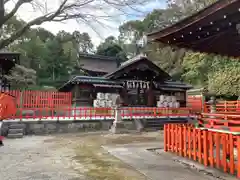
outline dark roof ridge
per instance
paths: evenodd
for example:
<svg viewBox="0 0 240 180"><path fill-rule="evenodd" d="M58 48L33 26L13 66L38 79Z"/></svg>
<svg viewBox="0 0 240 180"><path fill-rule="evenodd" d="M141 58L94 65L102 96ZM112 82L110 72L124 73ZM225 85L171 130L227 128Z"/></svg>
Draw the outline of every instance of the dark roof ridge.
<svg viewBox="0 0 240 180"><path fill-rule="evenodd" d="M148 61L158 68L161 71L165 74L166 74L166 76L170 77L170 75L164 71L153 62L154 61L149 60L149 58L147 56L140 54L127 61L125 62L127 63L124 63L114 71L103 76L103 77L110 78L111 78L111 76L123 69L137 62L144 60Z"/></svg>
<svg viewBox="0 0 240 180"><path fill-rule="evenodd" d="M118 59L116 57L106 56L94 54L82 53L81 53L78 55L80 59L82 57L88 58L102 60L108 60L115 61Z"/></svg>

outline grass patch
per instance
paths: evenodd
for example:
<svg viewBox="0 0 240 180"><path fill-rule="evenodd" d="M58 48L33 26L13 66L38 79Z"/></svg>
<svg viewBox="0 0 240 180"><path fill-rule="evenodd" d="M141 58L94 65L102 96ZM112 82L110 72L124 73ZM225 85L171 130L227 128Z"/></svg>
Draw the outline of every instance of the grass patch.
<svg viewBox="0 0 240 180"><path fill-rule="evenodd" d="M119 134L97 133L82 133L64 134L58 135L54 138L46 140L45 143L53 143L53 146L56 146L56 148L65 147L73 152L73 156L71 156L73 164L72 167L80 174L86 177L85 180L147 180L147 178L143 175L130 166L110 154L101 147L107 145L114 146L120 144L124 144L146 142L163 142L163 132L161 131L159 132L153 132L137 134Z"/></svg>
<svg viewBox="0 0 240 180"><path fill-rule="evenodd" d="M147 178L141 174L131 167L125 164L120 160L111 155L107 152L100 146L105 145L111 145L124 144L140 142L149 142L158 140L162 138L159 132L157 136L155 134L151 134L144 133L146 134L139 134L131 135L133 134L125 135L91 135L80 138L76 147L76 156L73 158L84 166L84 169L86 169L85 174L88 178L96 180L146 180Z"/></svg>
<svg viewBox="0 0 240 180"><path fill-rule="evenodd" d="M141 180L146 179L143 175L139 174L126 165L121 161L104 151L101 147L97 146L86 145L82 145L77 147L76 151L76 155L74 159L78 161L83 165L86 170L85 174L88 178L96 180Z"/></svg>

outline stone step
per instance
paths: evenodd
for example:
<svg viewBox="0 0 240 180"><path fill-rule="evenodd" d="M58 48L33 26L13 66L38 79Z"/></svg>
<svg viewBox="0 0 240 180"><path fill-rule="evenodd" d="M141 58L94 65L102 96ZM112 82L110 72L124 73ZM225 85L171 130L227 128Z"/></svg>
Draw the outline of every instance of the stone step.
<svg viewBox="0 0 240 180"><path fill-rule="evenodd" d="M21 129L10 129L8 130L8 134L13 134L24 133L24 131L21 127Z"/></svg>
<svg viewBox="0 0 240 180"><path fill-rule="evenodd" d="M25 127L25 125L23 124L10 124L9 127L9 129L24 129Z"/></svg>
<svg viewBox="0 0 240 180"><path fill-rule="evenodd" d="M22 138L23 137L23 133L18 133L16 134L9 134L8 133L7 138Z"/></svg>

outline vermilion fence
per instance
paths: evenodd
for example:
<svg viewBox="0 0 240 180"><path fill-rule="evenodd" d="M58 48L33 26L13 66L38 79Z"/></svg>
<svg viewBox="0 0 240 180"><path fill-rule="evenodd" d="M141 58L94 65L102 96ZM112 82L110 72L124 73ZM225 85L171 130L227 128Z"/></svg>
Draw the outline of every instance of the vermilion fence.
<svg viewBox="0 0 240 180"><path fill-rule="evenodd" d="M21 108L18 109L18 113L12 117L8 118L11 119L20 119L18 120L27 119L39 119L37 120L46 119L64 119L81 120L102 119L106 119L110 118L113 119L116 111L114 108L103 108L81 107L74 108L66 107L59 107L57 108L25 108L21 109ZM130 118L128 119L137 118L146 118L169 117L180 117L182 116L186 117L191 116L191 109L187 108L163 108L143 107L145 108L138 107L124 108L124 107L120 109L121 116L124 118Z"/></svg>
<svg viewBox="0 0 240 180"><path fill-rule="evenodd" d="M198 120L200 125L203 127L208 128L216 129L221 130L225 130L233 132L240 132L240 114L234 113L234 112L232 113L221 114L219 113L202 113Z"/></svg>
<svg viewBox="0 0 240 180"><path fill-rule="evenodd" d="M72 95L73 94L69 93L46 91L26 91L12 90L8 92L10 95L15 97L15 101L18 108L26 109L29 108L47 108L66 107L71 107L72 99Z"/></svg>
<svg viewBox="0 0 240 180"><path fill-rule="evenodd" d="M225 113L238 112L240 115L240 101L218 101L216 107L216 112L221 113ZM205 103L205 111L203 112L210 112L210 105L207 103Z"/></svg>
<svg viewBox="0 0 240 180"><path fill-rule="evenodd" d="M209 113L210 111L210 107L211 105L207 102L203 102L202 97L203 96L188 96L187 99L187 107L192 108L193 111L196 112L202 112ZM236 112L240 114L240 101L218 101L216 105L216 112L221 113L229 113Z"/></svg>
<svg viewBox="0 0 240 180"><path fill-rule="evenodd" d="M203 110L203 101L202 96L188 96L187 99L187 107L192 108L193 111L196 112L202 112Z"/></svg>
<svg viewBox="0 0 240 180"><path fill-rule="evenodd" d="M192 160L197 161L207 166L214 167L220 169L233 175L236 174L239 179L240 177L240 136L236 136L232 134L222 133L211 131L203 130L195 128L190 125L176 124L164 124L164 150L174 153L180 156L186 157Z"/></svg>

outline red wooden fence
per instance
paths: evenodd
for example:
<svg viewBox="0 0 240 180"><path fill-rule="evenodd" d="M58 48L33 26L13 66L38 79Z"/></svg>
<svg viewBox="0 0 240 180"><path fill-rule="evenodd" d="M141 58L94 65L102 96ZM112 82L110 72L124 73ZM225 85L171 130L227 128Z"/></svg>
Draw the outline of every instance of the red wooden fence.
<svg viewBox="0 0 240 180"><path fill-rule="evenodd" d="M216 105L216 112L221 113L225 113L238 112L240 115L240 101L218 101ZM210 112L210 105L207 103L205 103L205 111L203 112Z"/></svg>
<svg viewBox="0 0 240 180"><path fill-rule="evenodd" d="M210 104L206 103L208 102L203 102L202 97L203 96L188 96L187 99L187 107L192 108L193 111L196 112L202 112L209 113L210 111ZM236 112L240 114L240 101L218 101L216 105L216 112L221 113L229 113Z"/></svg>
<svg viewBox="0 0 240 180"><path fill-rule="evenodd" d="M204 97L200 96L188 96L187 99L187 107L192 108L193 111L196 112L202 112L203 110L203 100L202 98Z"/></svg>
<svg viewBox="0 0 240 180"><path fill-rule="evenodd" d="M225 130L233 132L240 132L240 114L236 113L233 112L233 113L222 114L218 113L202 113L198 120L199 124L203 127L215 129L221 130Z"/></svg>
<svg viewBox="0 0 240 180"><path fill-rule="evenodd" d="M222 133L217 132L198 129L195 128L190 125L176 124L164 124L164 150L177 154L177 155L185 157L203 164L206 166L214 167L222 170L233 175L236 174L239 179L240 177L240 137L232 134Z"/></svg>
<svg viewBox="0 0 240 180"><path fill-rule="evenodd" d="M56 92L46 91L25 91L14 90L7 92L11 95L15 97L16 104L18 108L47 108L66 107L71 107L72 100L72 96L71 93Z"/></svg>

